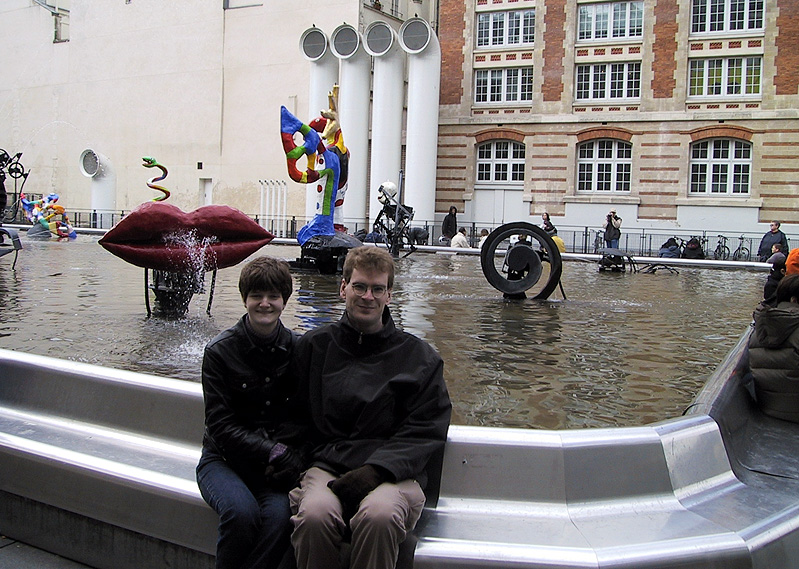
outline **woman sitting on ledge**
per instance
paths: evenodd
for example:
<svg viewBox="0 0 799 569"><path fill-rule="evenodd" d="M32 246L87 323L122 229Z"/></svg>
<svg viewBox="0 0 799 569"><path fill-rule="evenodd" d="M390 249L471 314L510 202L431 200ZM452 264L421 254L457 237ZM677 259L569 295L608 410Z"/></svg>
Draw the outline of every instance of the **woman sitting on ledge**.
<svg viewBox="0 0 799 569"><path fill-rule="evenodd" d="M776 306L759 305L754 313L755 329L749 340L750 365L754 380L756 398L760 408L766 415L794 422L799 422L799 274L786 275L780 280L776 293Z"/></svg>
<svg viewBox="0 0 799 569"><path fill-rule="evenodd" d="M659 250L658 255L659 257L668 258L680 258L680 248L675 238L671 237L663 244Z"/></svg>

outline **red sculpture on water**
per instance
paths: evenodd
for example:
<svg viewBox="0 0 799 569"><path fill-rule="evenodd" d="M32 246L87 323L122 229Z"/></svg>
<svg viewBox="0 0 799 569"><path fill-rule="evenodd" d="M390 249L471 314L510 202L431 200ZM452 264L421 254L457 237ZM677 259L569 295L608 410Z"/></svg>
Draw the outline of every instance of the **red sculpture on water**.
<svg viewBox="0 0 799 569"><path fill-rule="evenodd" d="M113 254L134 265L145 269L145 291L148 314L150 316L149 289L153 289L161 311L167 315L173 316L185 314L192 295L203 290L205 272L213 270L213 278L207 312L210 310L217 269L234 266L270 242L275 237L240 211L225 205L204 206L187 213L175 206L159 201L151 201L139 206L121 220L99 240L100 245ZM165 174L158 180L166 177L166 169L151 158L145 158L145 167L159 166ZM153 283L149 284L151 271Z"/></svg>

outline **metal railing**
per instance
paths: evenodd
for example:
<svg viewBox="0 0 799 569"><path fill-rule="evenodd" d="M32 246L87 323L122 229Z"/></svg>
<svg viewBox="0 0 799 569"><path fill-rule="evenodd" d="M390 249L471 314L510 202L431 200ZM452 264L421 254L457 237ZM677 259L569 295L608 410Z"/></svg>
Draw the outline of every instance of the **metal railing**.
<svg viewBox="0 0 799 569"><path fill-rule="evenodd" d="M619 247L632 255L656 257L660 248L671 236L686 242L694 236L700 240L706 258L712 258L719 239L718 231L689 231L638 228L622 229ZM564 242L568 253L592 254L604 246L603 229L586 226L572 226L560 225L557 234ZM128 214L130 210L121 210L112 212L80 209L74 209L66 212L75 228L109 228ZM276 236L293 239L308 220L301 216L267 216L261 217L257 214L246 214L253 220ZM757 250L763 235L725 234L730 260L747 261L757 261ZM491 231L499 226L473 222L458 223L467 229L467 236L471 245L475 248L479 241L481 229ZM424 227L429 233L428 245L438 245L441 234L441 224L428 222L412 222L411 227ZM15 212L9 207L4 218L5 223L28 224L22 208ZM363 222L346 222L347 230L354 235L361 230L367 234L371 230L371 225ZM749 249L749 256L732 257L738 245ZM799 246L799 238L788 237L789 250Z"/></svg>

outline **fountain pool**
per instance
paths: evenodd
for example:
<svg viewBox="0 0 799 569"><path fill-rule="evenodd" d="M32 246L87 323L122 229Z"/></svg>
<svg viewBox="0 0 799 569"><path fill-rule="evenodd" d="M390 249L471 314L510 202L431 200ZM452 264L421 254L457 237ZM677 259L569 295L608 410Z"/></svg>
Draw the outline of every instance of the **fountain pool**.
<svg viewBox="0 0 799 569"><path fill-rule="evenodd" d="M765 272L680 268L680 274L599 273L595 263L565 262L562 281L568 300L562 300L557 290L550 301L506 301L484 279L477 256L416 253L400 261L391 308L398 325L434 344L445 360L445 376L454 403L453 424L557 429L640 425L679 415L744 330L762 293ZM233 324L244 311L237 289L239 266L219 270L210 318L205 312L211 275L206 276L206 294L194 296L187 316L179 320L147 319L144 298L144 272L101 249L95 237L81 235L75 242L36 242L25 239L14 271L9 260L0 259L0 347L198 382L204 344L221 330ZM301 331L338 318L343 310L336 276L295 273L295 291L284 314L284 324ZM269 244L258 252L290 260L299 256L299 247Z"/></svg>

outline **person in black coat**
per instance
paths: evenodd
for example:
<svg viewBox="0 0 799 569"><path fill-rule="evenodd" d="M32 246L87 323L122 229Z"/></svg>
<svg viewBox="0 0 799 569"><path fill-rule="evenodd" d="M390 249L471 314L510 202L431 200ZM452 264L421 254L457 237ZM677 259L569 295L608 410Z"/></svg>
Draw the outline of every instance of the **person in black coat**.
<svg viewBox="0 0 799 569"><path fill-rule="evenodd" d="M287 263L268 257L259 257L249 262L240 272L239 289L247 311L235 325L212 339L205 348L202 366L202 383L205 405L205 429L201 459L197 468L197 481L203 498L219 515L219 530L216 555L216 569L253 569L276 566L289 550L291 529L288 490L296 484L304 464L301 454L283 430L288 414L288 402L295 386L289 373L290 358L297 336L281 324L280 317L292 290L292 279Z"/></svg>
<svg viewBox="0 0 799 569"><path fill-rule="evenodd" d="M789 249L786 235L780 230L781 223L775 220L770 223L770 230L762 237L758 250L758 257L761 262L765 262L772 254L772 246L776 243L781 244L783 252L787 252Z"/></svg>
<svg viewBox="0 0 799 569"><path fill-rule="evenodd" d="M448 213L445 217L442 223L442 243L445 239L447 244L454 237L458 230L457 219L457 209L455 206L451 206Z"/></svg>
<svg viewBox="0 0 799 569"><path fill-rule="evenodd" d="M341 320L309 332L298 342L293 358L299 389L308 402L297 407L307 409L308 436L313 446L310 468L303 475L300 487L290 491L294 529L292 537L298 569L334 569L339 566L340 542L350 535L350 569L394 569L400 544L418 520L425 502L426 467L433 456L443 451L452 408L443 376L443 360L428 343L396 327L389 311L394 275L394 260L384 248L363 246L347 251L339 294L347 304Z"/></svg>

